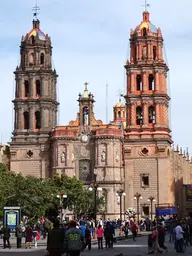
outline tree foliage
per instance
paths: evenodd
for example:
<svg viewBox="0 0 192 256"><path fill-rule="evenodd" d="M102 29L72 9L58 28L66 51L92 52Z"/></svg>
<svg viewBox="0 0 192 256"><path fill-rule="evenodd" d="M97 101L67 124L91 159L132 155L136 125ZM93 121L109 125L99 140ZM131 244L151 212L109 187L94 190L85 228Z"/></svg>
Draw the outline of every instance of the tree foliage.
<svg viewBox="0 0 192 256"><path fill-rule="evenodd" d="M29 176L24 178L21 174L16 174L12 172L8 171L4 165L0 164L0 216L2 216L3 212L2 210L4 206L20 206L23 214L28 216L33 219L48 214L52 211L56 214L58 214L60 206L58 197L56 196L61 193L67 195L67 203L69 210L73 211L76 216L86 215L89 214L93 214L94 204L94 196L92 191L91 193L88 189L84 188L83 183L74 177L70 178L65 175L60 176L56 176L51 179L41 179L34 177ZM97 208L98 212L100 212L104 203L102 198L97 198Z"/></svg>

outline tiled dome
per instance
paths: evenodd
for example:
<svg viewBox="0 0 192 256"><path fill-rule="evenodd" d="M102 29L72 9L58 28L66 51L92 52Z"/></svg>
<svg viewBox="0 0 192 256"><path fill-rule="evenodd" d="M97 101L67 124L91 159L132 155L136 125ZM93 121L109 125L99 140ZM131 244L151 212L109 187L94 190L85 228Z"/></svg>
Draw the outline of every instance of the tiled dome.
<svg viewBox="0 0 192 256"><path fill-rule="evenodd" d="M151 30L152 33L158 33L158 28L153 24L149 21L143 21L140 25L136 27L135 32L136 34L139 29L140 31L144 28Z"/></svg>
<svg viewBox="0 0 192 256"><path fill-rule="evenodd" d="M40 40L45 40L46 38L44 33L38 28L35 28L31 30L28 34L28 38L29 38L33 35L34 36L38 36Z"/></svg>

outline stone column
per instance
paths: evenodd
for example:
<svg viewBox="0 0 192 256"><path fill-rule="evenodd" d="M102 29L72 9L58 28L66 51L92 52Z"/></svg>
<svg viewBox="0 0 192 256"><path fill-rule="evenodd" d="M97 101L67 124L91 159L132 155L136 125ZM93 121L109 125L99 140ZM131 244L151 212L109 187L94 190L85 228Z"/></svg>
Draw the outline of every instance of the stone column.
<svg viewBox="0 0 192 256"><path fill-rule="evenodd" d="M146 71L144 71L143 74L142 89L142 91L145 91L143 92L147 91L148 87L147 89L146 76Z"/></svg>
<svg viewBox="0 0 192 256"><path fill-rule="evenodd" d="M24 94L23 96L24 83L24 79L22 77L18 77L17 84L18 82L18 88L17 86L18 92L18 96L19 98L23 98Z"/></svg>
<svg viewBox="0 0 192 256"><path fill-rule="evenodd" d="M17 114L17 128L18 130L22 130L23 129L22 125L23 119L23 110L20 106L16 108Z"/></svg>
<svg viewBox="0 0 192 256"><path fill-rule="evenodd" d="M135 78L133 71L131 74L131 92L132 94L135 90L135 83L134 76Z"/></svg>
<svg viewBox="0 0 192 256"><path fill-rule="evenodd" d="M143 125L146 126L148 125L148 104L145 102L143 105Z"/></svg>
<svg viewBox="0 0 192 256"><path fill-rule="evenodd" d="M40 109L40 116L41 120L40 121L41 125L41 129L45 128L44 127L44 112L45 108L43 105Z"/></svg>
<svg viewBox="0 0 192 256"><path fill-rule="evenodd" d="M141 60L141 56L142 54L141 53L142 51L140 43L139 45L139 60Z"/></svg>
<svg viewBox="0 0 192 256"><path fill-rule="evenodd" d="M41 84L41 95L44 99L45 96L44 87L45 86L44 79L46 77L42 76L41 76L40 80Z"/></svg>
<svg viewBox="0 0 192 256"><path fill-rule="evenodd" d="M34 92L35 80L33 76L31 76L33 75L29 76L29 97L32 98L34 97Z"/></svg>
<svg viewBox="0 0 192 256"><path fill-rule="evenodd" d="M151 44L149 42L147 45L147 52L148 58L150 61L151 57Z"/></svg>
<svg viewBox="0 0 192 256"><path fill-rule="evenodd" d="M29 108L29 129L33 131L35 128L35 112L34 114L35 110L34 112L34 108L35 107L31 106Z"/></svg>
<svg viewBox="0 0 192 256"><path fill-rule="evenodd" d="M156 114L156 124L160 124L160 106L159 102L156 102L155 112Z"/></svg>
<svg viewBox="0 0 192 256"><path fill-rule="evenodd" d="M136 48L137 46L136 57L137 62L139 58L139 45L137 43Z"/></svg>
<svg viewBox="0 0 192 256"><path fill-rule="evenodd" d="M155 76L155 91L157 91L158 93L159 89L159 75L158 71L156 71Z"/></svg>
<svg viewBox="0 0 192 256"><path fill-rule="evenodd" d="M161 43L158 43L158 56L159 60L162 60L162 47Z"/></svg>
<svg viewBox="0 0 192 256"><path fill-rule="evenodd" d="M136 120L135 111L135 107L134 103L131 103L131 126L135 126L136 124Z"/></svg>

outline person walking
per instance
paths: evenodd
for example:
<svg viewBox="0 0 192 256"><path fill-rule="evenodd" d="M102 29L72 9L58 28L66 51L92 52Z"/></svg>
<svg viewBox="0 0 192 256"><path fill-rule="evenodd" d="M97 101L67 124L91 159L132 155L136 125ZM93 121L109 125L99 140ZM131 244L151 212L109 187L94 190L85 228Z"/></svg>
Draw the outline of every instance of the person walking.
<svg viewBox="0 0 192 256"><path fill-rule="evenodd" d="M28 246L31 250L32 245L33 233L32 229L30 225L28 225L25 231L26 240L25 243L25 247L27 250Z"/></svg>
<svg viewBox="0 0 192 256"><path fill-rule="evenodd" d="M23 233L23 231L21 225L18 225L16 228L15 237L16 235L17 244L17 248L21 248Z"/></svg>
<svg viewBox="0 0 192 256"><path fill-rule="evenodd" d="M133 241L136 241L137 231L138 230L137 226L135 222L133 222L131 226L131 231L133 235Z"/></svg>
<svg viewBox="0 0 192 256"><path fill-rule="evenodd" d="M103 239L104 231L103 227L99 224L98 229L97 227L96 232L98 243L98 249L103 249Z"/></svg>
<svg viewBox="0 0 192 256"><path fill-rule="evenodd" d="M86 224L85 234L85 238L86 244L85 242L85 247L84 250L88 245L88 250L91 250L91 231L88 224L87 226Z"/></svg>
<svg viewBox="0 0 192 256"><path fill-rule="evenodd" d="M47 245L47 250L49 254L49 256L60 256L64 253L66 252L66 248L64 243L65 233L65 228L62 228L61 229L59 220L55 220L53 225L53 229L48 232Z"/></svg>
<svg viewBox="0 0 192 256"><path fill-rule="evenodd" d="M10 241L10 235L11 237L10 233L11 231L9 227L8 226L7 224L5 228L3 228L3 232L1 233L3 233L3 237L4 249L6 248L6 241L9 249L11 248Z"/></svg>
<svg viewBox="0 0 192 256"><path fill-rule="evenodd" d="M34 225L32 232L33 230L33 241L34 239L35 248L37 248L37 243L38 237L39 235L38 230L36 225Z"/></svg>
<svg viewBox="0 0 192 256"><path fill-rule="evenodd" d="M109 223L111 222L107 221L106 226L104 232L104 234L106 242L106 248L113 248L113 237L115 234L115 232L113 226Z"/></svg>
<svg viewBox="0 0 192 256"><path fill-rule="evenodd" d="M67 249L67 254L68 252L69 256L79 256L81 251L84 249L84 238L82 233L80 229L76 228L76 223L75 221L71 221L70 223L70 227L68 231L66 232L65 239L65 245Z"/></svg>

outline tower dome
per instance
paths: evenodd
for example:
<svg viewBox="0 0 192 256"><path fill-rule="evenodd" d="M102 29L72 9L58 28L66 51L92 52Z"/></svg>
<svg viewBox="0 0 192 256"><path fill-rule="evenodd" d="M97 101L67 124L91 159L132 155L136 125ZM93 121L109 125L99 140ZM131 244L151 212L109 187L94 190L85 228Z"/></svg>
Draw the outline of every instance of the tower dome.
<svg viewBox="0 0 192 256"><path fill-rule="evenodd" d="M40 22L37 18L37 20L33 20L33 28L27 33L25 37L23 37L23 41L31 40L30 39L31 37L38 38L40 40L46 40L46 35L40 28Z"/></svg>
<svg viewBox="0 0 192 256"><path fill-rule="evenodd" d="M150 13L148 11L144 11L146 12L143 12L143 21L135 28L134 33L134 34L138 34L136 33L143 31L143 33L147 35L147 33L148 31L152 33L158 33L158 27L152 23L151 24L150 17Z"/></svg>

